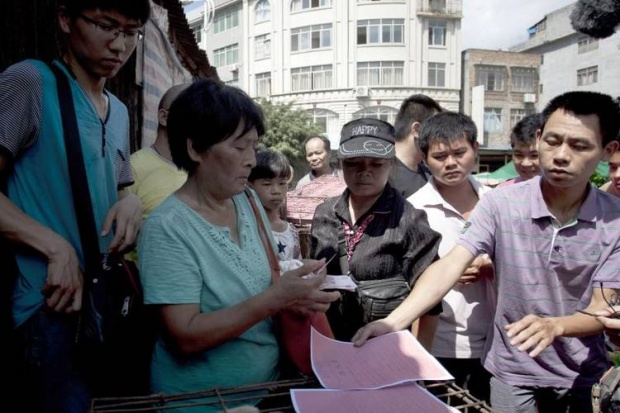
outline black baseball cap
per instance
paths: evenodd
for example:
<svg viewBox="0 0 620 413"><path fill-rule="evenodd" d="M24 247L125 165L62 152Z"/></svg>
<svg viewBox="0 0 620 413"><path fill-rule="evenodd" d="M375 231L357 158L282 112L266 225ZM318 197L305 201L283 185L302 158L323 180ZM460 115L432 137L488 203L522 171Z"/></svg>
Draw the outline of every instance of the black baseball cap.
<svg viewBox="0 0 620 413"><path fill-rule="evenodd" d="M393 126L387 122L372 118L361 118L350 121L342 127L338 157L342 159L357 157L368 157L390 159L395 157L395 151L394 147L395 139L395 130Z"/></svg>

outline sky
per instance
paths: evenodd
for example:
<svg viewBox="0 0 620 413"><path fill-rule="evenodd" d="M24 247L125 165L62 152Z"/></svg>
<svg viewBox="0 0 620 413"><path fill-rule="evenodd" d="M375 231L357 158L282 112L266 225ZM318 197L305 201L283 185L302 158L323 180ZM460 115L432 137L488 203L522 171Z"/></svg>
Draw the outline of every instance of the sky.
<svg viewBox="0 0 620 413"><path fill-rule="evenodd" d="M506 50L512 46L528 39L527 29L539 21L548 13L575 2L577 0L463 0L462 39L462 48L501 49Z"/></svg>

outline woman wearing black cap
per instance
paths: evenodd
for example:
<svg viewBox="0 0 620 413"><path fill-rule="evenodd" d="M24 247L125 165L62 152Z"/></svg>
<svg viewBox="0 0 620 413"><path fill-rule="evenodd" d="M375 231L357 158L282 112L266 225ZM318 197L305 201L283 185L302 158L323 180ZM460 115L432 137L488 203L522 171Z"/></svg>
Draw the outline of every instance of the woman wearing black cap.
<svg viewBox="0 0 620 413"><path fill-rule="evenodd" d="M424 213L414 208L387 182L395 159L394 142L394 128L388 123L377 119L363 118L348 122L342 129L338 155L347 187L341 195L328 199L316 209L312 224L311 257L328 259L336 253L339 257L328 264L328 274L350 274L358 287L357 292L344 292L340 300L333 303L327 313L335 337L340 340L350 340L358 328L371 321L384 317L406 297L410 288L418 277L437 257L440 235L429 227ZM430 346L441 304L421 318L418 337L423 344Z"/></svg>

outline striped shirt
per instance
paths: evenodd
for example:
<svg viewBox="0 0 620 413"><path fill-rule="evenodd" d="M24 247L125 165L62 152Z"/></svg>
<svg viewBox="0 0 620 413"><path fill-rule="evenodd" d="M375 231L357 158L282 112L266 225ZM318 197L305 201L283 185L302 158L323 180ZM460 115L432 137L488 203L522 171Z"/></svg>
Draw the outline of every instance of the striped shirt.
<svg viewBox="0 0 620 413"><path fill-rule="evenodd" d="M591 187L575 221L562 227L554 224L554 219L542 197L540 176L530 180L492 191L481 199L471 217L469 227L458 242L475 256L487 252L494 260L498 292L498 302L492 333L487 342L485 366L495 377L508 384L518 386L558 387L564 388L590 386L599 379L607 366L603 334L579 338L559 337L535 359L510 344L503 327L530 314L546 317L570 316L590 303L593 287L597 289L601 281L607 288L620 288L620 200Z"/></svg>

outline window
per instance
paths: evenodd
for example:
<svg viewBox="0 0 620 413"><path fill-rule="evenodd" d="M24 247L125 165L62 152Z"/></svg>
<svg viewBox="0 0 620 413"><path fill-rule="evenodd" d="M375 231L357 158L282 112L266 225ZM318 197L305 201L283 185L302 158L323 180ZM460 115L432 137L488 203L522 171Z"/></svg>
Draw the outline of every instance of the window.
<svg viewBox="0 0 620 413"><path fill-rule="evenodd" d="M197 43L199 44L201 43L203 28L202 22L197 24L191 27L191 29L195 37Z"/></svg>
<svg viewBox="0 0 620 413"><path fill-rule="evenodd" d="M476 85L485 85L485 91L504 91L504 81L506 73L505 67L499 66L476 66Z"/></svg>
<svg viewBox="0 0 620 413"><path fill-rule="evenodd" d="M428 62L428 86L437 87L445 87L445 63L438 63Z"/></svg>
<svg viewBox="0 0 620 413"><path fill-rule="evenodd" d="M216 34L233 28L239 26L239 19L238 21L239 12L236 6L223 9L220 11L216 11L213 22L213 32Z"/></svg>
<svg viewBox="0 0 620 413"><path fill-rule="evenodd" d="M512 90L515 92L519 92L530 93L535 92L538 82L538 78L536 69L532 68L516 67L511 68L512 84Z"/></svg>
<svg viewBox="0 0 620 413"><path fill-rule="evenodd" d="M374 19L372 20L359 20L357 26L357 43L360 44L387 43L403 43L404 23L404 19Z"/></svg>
<svg viewBox="0 0 620 413"><path fill-rule="evenodd" d="M404 62L388 62L361 62L357 64L357 86L402 86L404 83Z"/></svg>
<svg viewBox="0 0 620 413"><path fill-rule="evenodd" d="M511 127L514 127L519 121L525 117L527 113L525 109L521 109L517 108L519 109L510 109L510 119Z"/></svg>
<svg viewBox="0 0 620 413"><path fill-rule="evenodd" d="M269 0L261 0L256 3L255 9L255 19L256 23L270 20L271 9Z"/></svg>
<svg viewBox="0 0 620 413"><path fill-rule="evenodd" d="M395 120L398 110L394 108L386 106L375 106L366 108L354 113L352 117L353 119L366 118L371 118L378 119L394 124Z"/></svg>
<svg viewBox="0 0 620 413"><path fill-rule="evenodd" d="M232 78L229 80L224 82L225 84L238 87L239 85L239 72L235 70L236 71L232 71Z"/></svg>
<svg viewBox="0 0 620 413"><path fill-rule="evenodd" d="M261 97L265 97L271 94L271 72L266 72L264 73L256 74L255 78L256 84L256 95Z"/></svg>
<svg viewBox="0 0 620 413"><path fill-rule="evenodd" d="M296 12L294 11L299 11L313 8L326 7L331 6L331 0L293 0L291 3L291 11Z"/></svg>
<svg viewBox="0 0 620 413"><path fill-rule="evenodd" d="M255 59L260 59L269 58L271 54L271 43L270 34L263 34L265 35L255 36Z"/></svg>
<svg viewBox="0 0 620 413"><path fill-rule="evenodd" d="M588 68L577 70L577 85L580 86L593 84L598 82L598 66L593 66Z"/></svg>
<svg viewBox="0 0 620 413"><path fill-rule="evenodd" d="M446 46L446 21L429 21L429 45L434 46Z"/></svg>
<svg viewBox="0 0 620 413"><path fill-rule="evenodd" d="M428 0L428 8L432 11L445 11L446 9L446 0Z"/></svg>
<svg viewBox="0 0 620 413"><path fill-rule="evenodd" d="M529 37L531 38L535 36L540 32L546 30L546 16L544 19L539 22L535 25L529 28L528 31Z"/></svg>
<svg viewBox="0 0 620 413"><path fill-rule="evenodd" d="M338 115L336 113L326 109L312 109L307 111L311 118L311 122L315 125L320 129L320 133L327 133L329 134L338 132L338 127L337 123L338 119Z"/></svg>
<svg viewBox="0 0 620 413"><path fill-rule="evenodd" d="M324 24L322 25L316 25L297 28L291 30L291 51L298 51L331 47L331 36L332 24Z"/></svg>
<svg viewBox="0 0 620 413"><path fill-rule="evenodd" d="M238 62L238 44L234 44L218 49L214 49L213 56L214 66L218 67L233 64Z"/></svg>
<svg viewBox="0 0 620 413"><path fill-rule="evenodd" d="M494 132L502 130L502 121L501 108L484 108L484 132Z"/></svg>
<svg viewBox="0 0 620 413"><path fill-rule="evenodd" d="M598 39L594 39L590 37L583 37L578 40L578 54L586 53L594 50L598 49Z"/></svg>
<svg viewBox="0 0 620 413"><path fill-rule="evenodd" d="M539 94L543 94L543 85L542 82L539 86Z"/></svg>
<svg viewBox="0 0 620 413"><path fill-rule="evenodd" d="M291 69L291 91L313 90L324 89L332 87L332 71L333 73L332 65L317 65Z"/></svg>

